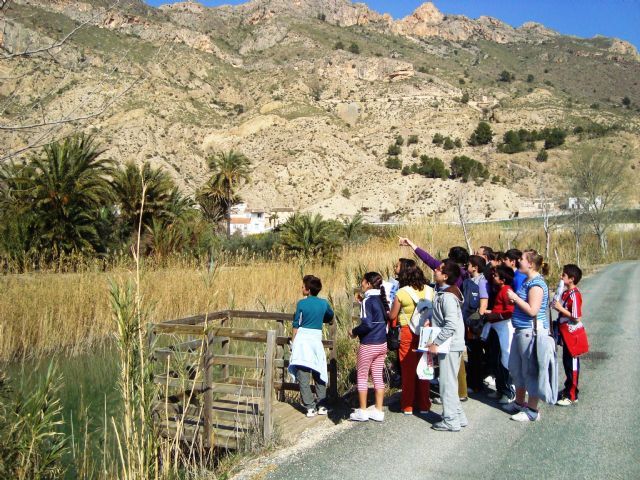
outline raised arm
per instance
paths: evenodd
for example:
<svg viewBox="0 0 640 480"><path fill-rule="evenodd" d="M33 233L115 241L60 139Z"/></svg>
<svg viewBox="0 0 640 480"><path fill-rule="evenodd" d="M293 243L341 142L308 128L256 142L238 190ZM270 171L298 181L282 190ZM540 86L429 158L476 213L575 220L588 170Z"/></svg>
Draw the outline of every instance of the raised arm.
<svg viewBox="0 0 640 480"><path fill-rule="evenodd" d="M433 257L427 252L419 247L413 242L409 239L404 237L399 237L399 246L409 246L422 261L433 270L437 269L442 263L441 261Z"/></svg>

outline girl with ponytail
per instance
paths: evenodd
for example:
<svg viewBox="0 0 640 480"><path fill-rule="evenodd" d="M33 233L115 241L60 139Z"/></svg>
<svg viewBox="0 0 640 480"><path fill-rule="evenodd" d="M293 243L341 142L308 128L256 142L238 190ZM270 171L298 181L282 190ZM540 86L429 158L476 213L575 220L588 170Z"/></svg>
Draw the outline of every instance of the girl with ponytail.
<svg viewBox="0 0 640 480"><path fill-rule="evenodd" d="M370 419L380 422L384 420L383 404L384 394L383 369L387 351L386 326L387 326L389 308L384 288L382 284L382 276L376 272L369 272L364 275L361 284L363 297L361 303L360 324L349 333L351 338L359 337L360 343L357 356L357 386L359 398L359 407L349 416L352 421L366 421ZM370 372L373 379L375 394L375 405L367 409L368 378Z"/></svg>

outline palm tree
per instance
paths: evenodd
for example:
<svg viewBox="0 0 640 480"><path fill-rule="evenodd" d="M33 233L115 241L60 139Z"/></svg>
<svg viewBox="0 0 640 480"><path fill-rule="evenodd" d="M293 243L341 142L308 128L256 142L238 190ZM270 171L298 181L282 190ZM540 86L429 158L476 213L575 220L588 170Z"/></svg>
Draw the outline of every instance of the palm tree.
<svg viewBox="0 0 640 480"><path fill-rule="evenodd" d="M345 239L348 243L357 242L359 239L364 229L364 217L359 211L353 218L349 219L345 218L342 223L343 230L343 234Z"/></svg>
<svg viewBox="0 0 640 480"><path fill-rule="evenodd" d="M168 221L174 221L186 213L192 206L192 202L180 192L167 172L160 168L155 168L146 162L140 167L129 161L123 168L116 171L114 175L113 185L116 201L120 211L120 216L123 227L123 238L132 237L138 230L140 219L140 211L142 204L142 194L143 182L146 187L142 217L143 226L150 227L154 219Z"/></svg>
<svg viewBox="0 0 640 480"><path fill-rule="evenodd" d="M103 152L96 147L91 136L80 134L67 138L62 142L56 141L44 147L42 156L33 158L25 172L28 176L22 178L22 185L28 187L22 194L24 198L29 198L30 202L29 206L36 216L36 228L42 248L49 249L55 254L63 252L90 250L96 250L101 242L96 230L95 223L101 208L109 204L112 194L109 179L112 173L112 161L100 157Z"/></svg>
<svg viewBox="0 0 640 480"><path fill-rule="evenodd" d="M231 150L227 152L220 152L208 158L208 164L212 175L202 191L203 195L218 200L219 204L223 208L227 223L227 236L230 237L231 229L231 207L241 199L236 192L242 185L250 181L251 164L250 160L241 153Z"/></svg>
<svg viewBox="0 0 640 480"><path fill-rule="evenodd" d="M292 216L283 224L281 233L280 242L287 251L297 254L305 258L315 258L320 257L326 260L333 261L337 256L337 252L341 245L340 235L337 223L323 219L320 214L299 214L297 213Z"/></svg>

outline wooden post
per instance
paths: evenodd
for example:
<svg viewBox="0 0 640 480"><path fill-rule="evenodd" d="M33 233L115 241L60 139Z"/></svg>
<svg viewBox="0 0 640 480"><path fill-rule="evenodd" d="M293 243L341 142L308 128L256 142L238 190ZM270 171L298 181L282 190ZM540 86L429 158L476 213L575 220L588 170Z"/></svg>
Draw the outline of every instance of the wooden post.
<svg viewBox="0 0 640 480"><path fill-rule="evenodd" d="M278 373L278 380L283 384L286 380L287 368L283 362L283 367ZM275 358L284 360L284 345L278 345L277 344ZM284 322L278 320L277 331L277 336L284 336L285 330L284 326ZM279 400L284 402L285 398L285 391L282 387L279 392Z"/></svg>
<svg viewBox="0 0 640 480"><path fill-rule="evenodd" d="M212 433L213 396L213 372L211 358L213 355L213 340L214 338L212 333L208 333L204 341L204 348L202 356L202 372L204 376L203 380L205 384L204 397L204 412L203 416L204 426L204 444L206 448L212 448L215 443Z"/></svg>
<svg viewBox="0 0 640 480"><path fill-rule="evenodd" d="M336 401L338 397L337 382L337 354L336 350L337 328L337 322L335 318L330 325L329 334L332 341L332 346L330 350L329 365L329 396L331 401Z"/></svg>
<svg viewBox="0 0 640 480"><path fill-rule="evenodd" d="M273 408L274 386L274 363L276 348L276 331L270 329L267 334L267 339L265 357L264 380L263 424L263 436L265 441L269 441L273 433Z"/></svg>
<svg viewBox="0 0 640 480"><path fill-rule="evenodd" d="M221 342L222 354L225 355L229 355L230 349L230 339ZM229 378L229 365L224 365L222 368L222 377L223 381L227 381ZM231 326L231 316L228 314L226 318L221 321L221 327Z"/></svg>

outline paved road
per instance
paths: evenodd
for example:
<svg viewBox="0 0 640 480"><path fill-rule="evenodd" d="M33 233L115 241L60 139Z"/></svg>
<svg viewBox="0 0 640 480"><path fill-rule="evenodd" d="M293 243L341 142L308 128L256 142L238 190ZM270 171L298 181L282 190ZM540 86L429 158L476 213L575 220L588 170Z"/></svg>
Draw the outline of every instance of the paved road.
<svg viewBox="0 0 640 480"><path fill-rule="evenodd" d="M623 263L610 266L594 277L584 280L581 286L585 298L584 319L590 338L592 355L582 362L580 405L563 408L546 405L542 407L542 420L534 424L521 424L512 421L491 401L481 396L464 404L471 425L459 433L431 431L429 422L418 417L406 417L397 413L388 413L383 425L370 422L357 425L322 442L311 450L291 458L270 472L265 479L385 479L419 478L491 479L520 478L640 479L640 407L637 400L640 393L640 263Z"/></svg>

